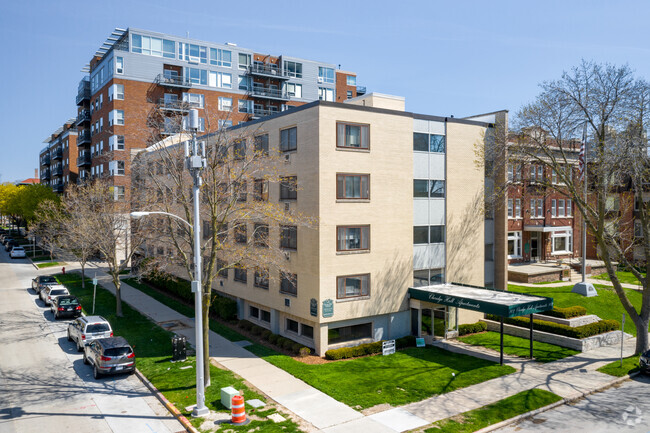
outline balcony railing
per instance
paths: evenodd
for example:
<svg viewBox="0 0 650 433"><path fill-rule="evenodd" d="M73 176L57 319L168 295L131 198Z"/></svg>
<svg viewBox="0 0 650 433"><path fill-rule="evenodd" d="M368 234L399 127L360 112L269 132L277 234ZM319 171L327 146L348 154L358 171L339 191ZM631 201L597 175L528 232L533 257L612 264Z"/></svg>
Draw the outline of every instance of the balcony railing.
<svg viewBox="0 0 650 433"><path fill-rule="evenodd" d="M77 105L81 105L84 100L90 100L91 93L90 90L90 83L85 81L85 85L81 86L80 85L76 99L76 103Z"/></svg>
<svg viewBox="0 0 650 433"><path fill-rule="evenodd" d="M41 165L50 165L51 159L49 154L45 154L41 159Z"/></svg>
<svg viewBox="0 0 650 433"><path fill-rule="evenodd" d="M192 83L188 79L178 76L165 76L164 74L160 74L155 78L154 83L163 86L173 87L192 88Z"/></svg>
<svg viewBox="0 0 650 433"><path fill-rule="evenodd" d="M77 165L78 167L86 165L90 165L92 160L90 153L91 152L85 152L80 154L77 160Z"/></svg>
<svg viewBox="0 0 650 433"><path fill-rule="evenodd" d="M51 173L52 177L56 176L60 176L64 173L63 172L62 166L58 166L56 167L51 169Z"/></svg>
<svg viewBox="0 0 650 433"><path fill-rule="evenodd" d="M357 96L361 96L365 94L366 94L366 86L356 86L356 88Z"/></svg>
<svg viewBox="0 0 650 433"><path fill-rule="evenodd" d="M250 92L252 96L259 98L271 99L280 100L289 100L290 98L287 92L284 92L280 89L266 86L258 85L254 85Z"/></svg>
<svg viewBox="0 0 650 433"><path fill-rule="evenodd" d="M288 74L276 65L272 64L253 64L249 66L248 73L254 75L269 77L275 78L283 80L288 80L289 78Z"/></svg>
<svg viewBox="0 0 650 433"><path fill-rule="evenodd" d="M89 110L83 110L78 113L76 124L78 125L82 124L84 122L90 122L91 120L91 114Z"/></svg>
<svg viewBox="0 0 650 433"><path fill-rule="evenodd" d="M91 135L90 130L86 129L84 129L78 134L77 139L77 145L80 146L86 143L91 143Z"/></svg>
<svg viewBox="0 0 650 433"><path fill-rule="evenodd" d="M63 183L58 183L56 184L52 184L52 188L54 192L58 193L62 193L64 188L64 187Z"/></svg>
<svg viewBox="0 0 650 433"><path fill-rule="evenodd" d="M59 147L52 151L51 156L52 160L61 159L62 159L62 151L61 147Z"/></svg>
<svg viewBox="0 0 650 433"><path fill-rule="evenodd" d="M50 179L50 170L48 169L43 169L45 170L41 170L41 174L40 177L43 181L44 180Z"/></svg>
<svg viewBox="0 0 650 433"><path fill-rule="evenodd" d="M273 110L262 108L256 108L254 107L253 109L248 111L252 114L252 118L256 118L268 116L278 113L278 111L277 110Z"/></svg>
<svg viewBox="0 0 650 433"><path fill-rule="evenodd" d="M166 110L175 111L186 111L191 108L204 108L200 104L196 103L179 100L172 100L160 98L157 104L158 108Z"/></svg>

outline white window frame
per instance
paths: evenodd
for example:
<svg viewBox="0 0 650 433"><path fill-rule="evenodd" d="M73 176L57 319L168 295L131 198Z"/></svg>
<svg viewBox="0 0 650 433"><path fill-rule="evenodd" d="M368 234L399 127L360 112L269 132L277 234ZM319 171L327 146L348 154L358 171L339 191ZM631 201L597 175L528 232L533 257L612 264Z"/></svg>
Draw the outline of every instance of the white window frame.
<svg viewBox="0 0 650 433"><path fill-rule="evenodd" d="M566 217L565 216L565 200L563 199L558 199L558 209L557 217L562 218Z"/></svg>
<svg viewBox="0 0 650 433"><path fill-rule="evenodd" d="M521 218L521 199L517 198L515 201L514 214L515 218Z"/></svg>
<svg viewBox="0 0 650 433"><path fill-rule="evenodd" d="M218 97L218 110L221 111L232 111L233 98L222 97Z"/></svg>
<svg viewBox="0 0 650 433"><path fill-rule="evenodd" d="M122 75L124 72L124 58L120 56L116 56L115 59L116 59L115 64L115 73L118 74Z"/></svg>
<svg viewBox="0 0 650 433"><path fill-rule="evenodd" d="M334 90L330 88L321 87L320 86L318 90L319 100L334 102Z"/></svg>
<svg viewBox="0 0 650 433"><path fill-rule="evenodd" d="M514 199L508 199L507 204L507 210L508 218L512 219L513 217L514 219Z"/></svg>
<svg viewBox="0 0 650 433"><path fill-rule="evenodd" d="M109 113L109 124L110 126L119 125L125 125L124 114L124 110L111 110Z"/></svg>
<svg viewBox="0 0 650 433"><path fill-rule="evenodd" d="M553 232L551 236L551 247L552 251L551 254L561 255L568 254L572 254L573 242L573 231L571 229L561 232ZM559 238L565 238L565 250L555 250L555 239Z"/></svg>
<svg viewBox="0 0 650 433"><path fill-rule="evenodd" d="M643 237L643 229L642 224L640 220L635 220L634 223L634 237L638 239Z"/></svg>
<svg viewBox="0 0 650 433"><path fill-rule="evenodd" d="M514 231L512 232L508 232L508 241L514 241L514 247L513 254L508 256L509 259L518 258L522 257L522 231Z"/></svg>
<svg viewBox="0 0 650 433"><path fill-rule="evenodd" d="M302 98L302 84L294 83L287 83L287 92L290 97L301 98Z"/></svg>
<svg viewBox="0 0 650 433"><path fill-rule="evenodd" d="M182 96L183 101L189 105L194 108L199 108L203 109L205 104L205 95L196 93L186 93L184 92Z"/></svg>

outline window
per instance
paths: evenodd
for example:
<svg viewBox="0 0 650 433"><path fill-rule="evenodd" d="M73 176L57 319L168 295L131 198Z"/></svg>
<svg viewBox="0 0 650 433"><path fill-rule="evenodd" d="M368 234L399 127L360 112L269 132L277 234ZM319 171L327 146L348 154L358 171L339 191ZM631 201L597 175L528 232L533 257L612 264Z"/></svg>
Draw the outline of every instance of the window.
<svg viewBox="0 0 650 433"><path fill-rule="evenodd" d="M430 180L430 197L433 198L444 198L445 196L445 181L443 180Z"/></svg>
<svg viewBox="0 0 650 433"><path fill-rule="evenodd" d="M220 97L218 99L218 110L221 111L231 111L232 109L232 98Z"/></svg>
<svg viewBox="0 0 650 433"><path fill-rule="evenodd" d="M337 251L350 251L369 250L370 226L337 226Z"/></svg>
<svg viewBox="0 0 650 433"><path fill-rule="evenodd" d="M110 126L117 125L123 125L125 124L124 117L124 111L122 110L113 110L109 112L109 124Z"/></svg>
<svg viewBox="0 0 650 433"><path fill-rule="evenodd" d="M430 138L429 149L430 152L443 153L445 152L445 136L441 135L432 134L428 137Z"/></svg>
<svg viewBox="0 0 650 433"><path fill-rule="evenodd" d="M571 217L572 215L572 201L571 199L567 199L566 204L566 215L567 217Z"/></svg>
<svg viewBox="0 0 650 433"><path fill-rule="evenodd" d="M253 113L253 101L251 100L240 100L242 99L238 100L238 111L241 113Z"/></svg>
<svg viewBox="0 0 650 433"><path fill-rule="evenodd" d="M125 146L124 145L124 136L120 135L113 135L109 137L109 149L110 151L117 150L124 150Z"/></svg>
<svg viewBox="0 0 650 433"><path fill-rule="evenodd" d="M208 85L207 80L208 73L207 75L207 70L195 68L185 68L186 72L186 76L192 84Z"/></svg>
<svg viewBox="0 0 650 433"><path fill-rule="evenodd" d="M508 218L513 218L514 216L514 201L513 199L509 199L507 200L508 210Z"/></svg>
<svg viewBox="0 0 650 433"><path fill-rule="evenodd" d="M313 327L308 325L302 324L301 325L301 335L310 339L313 339Z"/></svg>
<svg viewBox="0 0 650 433"><path fill-rule="evenodd" d="M262 179L256 179L254 182L254 199L257 201L268 201L268 191L269 181Z"/></svg>
<svg viewBox="0 0 650 433"><path fill-rule="evenodd" d="M218 119L218 129L227 128L232 126L233 125L232 120Z"/></svg>
<svg viewBox="0 0 650 433"><path fill-rule="evenodd" d="M348 326L337 328L328 328L328 344L342 343L367 338L372 338L372 322L363 324Z"/></svg>
<svg viewBox="0 0 650 433"><path fill-rule="evenodd" d="M568 254L572 252L572 231L566 231L562 232L554 232L552 235L552 253L557 254Z"/></svg>
<svg viewBox="0 0 650 433"><path fill-rule="evenodd" d="M544 202L543 199L534 199L534 198L530 200L530 208L531 218L544 218L544 211L543 207Z"/></svg>
<svg viewBox="0 0 650 433"><path fill-rule="evenodd" d="M319 73L318 82L321 83L333 83L335 82L334 75L334 68L319 67Z"/></svg>
<svg viewBox="0 0 650 433"><path fill-rule="evenodd" d="M210 239L212 235L212 232L211 221L207 220L204 220L203 223L202 236L204 240Z"/></svg>
<svg viewBox="0 0 650 433"><path fill-rule="evenodd" d="M255 270L254 277L254 285L261 288L266 289L270 288L269 287L269 273L268 269L258 268Z"/></svg>
<svg viewBox="0 0 650 433"><path fill-rule="evenodd" d="M515 213L514 214L515 218L521 218L521 199L517 198L516 200L515 198L515 210L514 208Z"/></svg>
<svg viewBox="0 0 650 433"><path fill-rule="evenodd" d="M334 100L334 89L319 87L319 100L333 102Z"/></svg>
<svg viewBox="0 0 650 433"><path fill-rule="evenodd" d="M268 239L269 241L269 226L266 224L254 224L254 230L253 237L255 246L265 247L269 247Z"/></svg>
<svg viewBox="0 0 650 433"><path fill-rule="evenodd" d="M214 48L210 48L210 64L218 66L228 67L232 67L232 52L228 50L218 49Z"/></svg>
<svg viewBox="0 0 650 433"><path fill-rule="evenodd" d="M280 131L280 150L284 152L296 150L297 148L297 127L286 129Z"/></svg>
<svg viewBox="0 0 650 433"><path fill-rule="evenodd" d="M369 149L369 126L367 125L350 124L342 123L337 123L337 147L342 148L365 149Z"/></svg>
<svg viewBox="0 0 650 433"><path fill-rule="evenodd" d="M113 186L112 188L115 202L116 201L123 201L125 198L125 187L123 186Z"/></svg>
<svg viewBox="0 0 650 433"><path fill-rule="evenodd" d="M195 108L204 108L204 95L202 94L190 93L183 93L182 98L183 98L183 102L187 103L190 107Z"/></svg>
<svg viewBox="0 0 650 433"><path fill-rule="evenodd" d="M234 229L234 234L235 242L245 244L247 243L247 227L245 223L239 223L234 226L233 231Z"/></svg>
<svg viewBox="0 0 650 433"><path fill-rule="evenodd" d="M297 250L297 226L280 226L280 248L290 249Z"/></svg>
<svg viewBox="0 0 650 433"><path fill-rule="evenodd" d="M435 225L429 227L430 231L430 243L444 243L445 241L445 226L443 225Z"/></svg>
<svg viewBox="0 0 650 433"><path fill-rule="evenodd" d="M346 78L346 84L349 86L356 86L356 78L358 77L349 75Z"/></svg>
<svg viewBox="0 0 650 433"><path fill-rule="evenodd" d="M125 173L125 162L123 161L109 161L109 171L111 175L124 175Z"/></svg>
<svg viewBox="0 0 650 433"><path fill-rule="evenodd" d="M286 320L286 330L297 334L299 331L299 326L298 322L288 318Z"/></svg>
<svg viewBox="0 0 650 433"><path fill-rule="evenodd" d="M247 281L247 270L243 268L239 267L235 267L234 274L234 280L240 282L246 283Z"/></svg>
<svg viewBox="0 0 650 433"><path fill-rule="evenodd" d="M361 275L355 275L341 276L337 277L337 299L344 299L365 296L369 296L370 274L363 274Z"/></svg>
<svg viewBox="0 0 650 433"><path fill-rule="evenodd" d="M302 98L302 84L288 83L287 86L287 92L290 97L301 98Z"/></svg>
<svg viewBox="0 0 650 433"><path fill-rule="evenodd" d="M166 40L159 38L152 37L135 34L132 34L132 52L159 57L174 58L175 56L175 42L170 40Z"/></svg>
<svg viewBox="0 0 650 433"><path fill-rule="evenodd" d="M297 275L295 274L280 272L280 292L286 294L297 296Z"/></svg>
<svg viewBox="0 0 650 433"><path fill-rule="evenodd" d="M260 153L264 155L268 155L269 153L269 138L268 134L263 134L265 135L260 135L255 137L255 151Z"/></svg>
<svg viewBox="0 0 650 433"><path fill-rule="evenodd" d="M413 273L413 287L426 286L436 284L441 284L445 282L444 273L444 268L432 268L434 269L414 270Z"/></svg>
<svg viewBox="0 0 650 433"><path fill-rule="evenodd" d="M521 258L521 237L522 233L519 231L515 232L508 232L508 258Z"/></svg>
<svg viewBox="0 0 650 433"><path fill-rule="evenodd" d="M297 200L297 177L292 176L290 177L281 177L280 188L280 200Z"/></svg>
<svg viewBox="0 0 650 433"><path fill-rule="evenodd" d="M369 199L369 174L337 174L337 199Z"/></svg>
<svg viewBox="0 0 650 433"><path fill-rule="evenodd" d="M508 181L513 182L517 182L521 181L521 165L508 164L507 173L507 177Z"/></svg>
<svg viewBox="0 0 650 433"><path fill-rule="evenodd" d="M175 52L176 50L175 45L175 41L174 41L163 39L163 57L168 58L175 58Z"/></svg>
<svg viewBox="0 0 650 433"><path fill-rule="evenodd" d="M259 319L260 315L260 311L257 307L251 306L249 306L249 316L256 319Z"/></svg>
<svg viewBox="0 0 650 433"><path fill-rule="evenodd" d="M124 62L123 57L115 57L115 73L118 74L123 74L124 72Z"/></svg>
<svg viewBox="0 0 650 433"><path fill-rule="evenodd" d="M239 69L241 69L246 70L251 64L251 55L249 54L239 53L238 57L238 61L239 65L238 64Z"/></svg>
<svg viewBox="0 0 650 433"><path fill-rule="evenodd" d="M290 61L286 61L284 62L285 68L285 70L288 76L298 78L302 78L302 65L303 64Z"/></svg>
<svg viewBox="0 0 650 433"><path fill-rule="evenodd" d="M234 159L238 160L239 159L244 159L244 158L246 154L246 140L244 139L236 139L233 144L233 155Z"/></svg>
<svg viewBox="0 0 650 433"><path fill-rule="evenodd" d="M122 84L114 84L108 88L108 95L109 101L116 100L124 100L124 85Z"/></svg>
<svg viewBox="0 0 650 433"><path fill-rule="evenodd" d="M260 319L265 322L269 322L270 324L271 315L270 317L270 312L265 310L260 310L261 315Z"/></svg>
<svg viewBox="0 0 650 433"><path fill-rule="evenodd" d="M208 86L215 87L225 88L230 89L232 88L232 75L228 73L209 71L208 82Z"/></svg>
<svg viewBox="0 0 650 433"><path fill-rule="evenodd" d="M635 220L634 223L634 237L637 238L642 238L643 236L643 227L641 221Z"/></svg>
<svg viewBox="0 0 650 433"><path fill-rule="evenodd" d="M352 99L353 97L353 92L349 90L347 91L346 92L346 98L348 99Z"/></svg>
<svg viewBox="0 0 650 433"><path fill-rule="evenodd" d="M239 76L238 79L238 88L241 90L248 90L252 88L251 79L251 77L243 76Z"/></svg>
<svg viewBox="0 0 650 433"><path fill-rule="evenodd" d="M559 199L558 202L558 212L557 216L560 217L564 217L565 215L565 200L563 199Z"/></svg>
<svg viewBox="0 0 650 433"><path fill-rule="evenodd" d="M429 242L429 231L428 226L414 226L413 229L413 243L416 244L428 244Z"/></svg>

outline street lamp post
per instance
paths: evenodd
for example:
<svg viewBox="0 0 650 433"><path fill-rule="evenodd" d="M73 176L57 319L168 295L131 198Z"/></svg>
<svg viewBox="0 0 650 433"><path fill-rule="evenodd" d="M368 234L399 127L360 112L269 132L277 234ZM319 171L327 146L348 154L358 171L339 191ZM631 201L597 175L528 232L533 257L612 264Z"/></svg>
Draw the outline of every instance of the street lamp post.
<svg viewBox="0 0 650 433"><path fill-rule="evenodd" d="M196 350L196 405L191 415L197 417L206 415L210 410L205 406L204 379L203 340L202 307L202 289L201 284L202 280L200 242L200 202L199 195L202 182L201 171L206 166L205 151L204 145L199 145L196 140L196 132L199 126L198 110L190 109L188 117L188 123L192 136L191 143L185 142L185 152L186 166L192 175L193 179L193 225L179 216L165 212L154 211L150 212L143 211L130 213L132 217L137 218L152 214L161 214L176 218L193 228L194 240L194 260L195 272L194 279L191 283L192 291L195 295L195 328Z"/></svg>

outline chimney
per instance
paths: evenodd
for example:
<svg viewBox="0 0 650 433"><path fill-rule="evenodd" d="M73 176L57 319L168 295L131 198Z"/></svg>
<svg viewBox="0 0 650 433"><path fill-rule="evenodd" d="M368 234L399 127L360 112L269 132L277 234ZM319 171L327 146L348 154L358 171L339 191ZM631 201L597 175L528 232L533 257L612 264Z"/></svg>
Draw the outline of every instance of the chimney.
<svg viewBox="0 0 650 433"><path fill-rule="evenodd" d="M39 177L38 174L38 168L35 168L34 177L34 178L38 178Z"/></svg>

